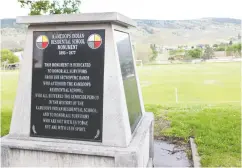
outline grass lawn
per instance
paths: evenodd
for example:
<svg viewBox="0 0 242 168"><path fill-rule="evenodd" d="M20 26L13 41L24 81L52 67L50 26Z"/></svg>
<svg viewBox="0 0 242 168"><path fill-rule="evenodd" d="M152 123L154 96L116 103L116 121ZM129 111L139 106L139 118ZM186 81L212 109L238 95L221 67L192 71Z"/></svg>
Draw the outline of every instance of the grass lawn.
<svg viewBox="0 0 242 168"><path fill-rule="evenodd" d="M174 105L163 106L159 105L146 105L146 110L155 112L155 136L163 136L184 138L187 143L190 136L194 136L198 148L198 152L201 158L201 163L203 167L240 167L241 165L241 120L240 107L238 106L220 104L212 107L204 105L187 105L182 107ZM164 129L164 124L159 123L165 120L170 121L170 126Z"/></svg>
<svg viewBox="0 0 242 168"><path fill-rule="evenodd" d="M168 136L184 138L186 140L193 135L198 146L198 151L201 158L202 166L209 167L222 166L237 167L241 166L241 122L240 95L241 63L207 63L205 64L188 64L166 65L143 66L138 68L139 77L142 88L143 98L146 106L146 110L154 112L156 121L155 126L155 135L160 136L164 135ZM1 111L2 115L2 131L1 136L8 133L11 115L17 83L18 73L1 73L2 79L1 94L2 92L2 107ZM170 122L169 128L163 129L159 126L164 122L164 119ZM177 94L175 91L177 88ZM177 103L176 102L177 95Z"/></svg>
<svg viewBox="0 0 242 168"><path fill-rule="evenodd" d="M139 68L139 76L143 94L143 98L146 105L146 110L154 112L156 121L155 128L155 135L160 136L165 135L175 137L181 137L187 140L190 136L194 136L198 147L198 151L201 158L202 166L207 167L222 166L237 167L241 166L241 115L240 100L241 86L240 82L241 78L241 63L207 63L205 64L186 64L168 65L144 66ZM164 119L170 121L170 127L165 129L162 123ZM176 103L176 96L175 88L177 88L178 103Z"/></svg>
<svg viewBox="0 0 242 168"><path fill-rule="evenodd" d="M14 104L17 86L18 78L18 74L20 74L16 71L7 71L5 72L0 72L1 74L1 136L5 135L9 132L9 128L10 124L12 111Z"/></svg>
<svg viewBox="0 0 242 168"><path fill-rule="evenodd" d="M142 87L143 95L144 100L145 104L174 104L176 99L175 96L175 88L177 88L178 99L178 103L187 104L204 104L231 103L235 103L240 101L240 91L241 69L241 63L218 63L196 64L183 64L155 66L145 66L139 69L139 73L140 83Z"/></svg>

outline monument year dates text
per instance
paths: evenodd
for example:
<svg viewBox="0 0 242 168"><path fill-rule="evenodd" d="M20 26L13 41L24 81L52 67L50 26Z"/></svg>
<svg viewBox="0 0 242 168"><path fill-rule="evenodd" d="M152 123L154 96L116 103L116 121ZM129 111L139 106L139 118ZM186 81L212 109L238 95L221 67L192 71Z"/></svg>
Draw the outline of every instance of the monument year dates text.
<svg viewBox="0 0 242 168"><path fill-rule="evenodd" d="M75 139L93 141L102 141L102 127L103 105L103 84L104 62L104 56L105 34L104 30L74 30L70 31L57 31L34 32L33 37L33 55L32 78L31 116L31 136L47 137L54 138ZM100 40L95 43L94 39Z"/></svg>

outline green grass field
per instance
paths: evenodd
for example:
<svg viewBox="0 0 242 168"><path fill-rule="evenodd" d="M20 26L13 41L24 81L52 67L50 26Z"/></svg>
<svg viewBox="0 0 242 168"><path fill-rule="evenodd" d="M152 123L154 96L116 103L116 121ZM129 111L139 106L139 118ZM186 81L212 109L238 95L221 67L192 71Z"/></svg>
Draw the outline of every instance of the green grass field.
<svg viewBox="0 0 242 168"><path fill-rule="evenodd" d="M10 124L12 111L14 104L16 92L18 81L18 75L19 75L18 71L8 71L4 72L1 72L1 136L5 135L9 132L9 128Z"/></svg>
<svg viewBox="0 0 242 168"><path fill-rule="evenodd" d="M142 87L144 102L147 104L172 104L176 103L175 88L177 88L178 99L178 103L187 104L209 104L232 103L240 103L240 91L241 69L241 63L208 63L206 64L183 64L155 66L145 66L139 69L139 73L140 83Z"/></svg>
<svg viewBox="0 0 242 168"><path fill-rule="evenodd" d="M241 166L241 105L240 101L241 97L240 83L241 77L241 63L207 63L205 64L187 64L165 65L158 65L138 67L138 71L146 110L154 112L156 121L155 126L155 135L160 137L164 135L174 137L180 137L186 140L193 135L198 146L198 151L201 158L202 167L213 167L218 166L223 167L227 166L232 167L237 167ZM1 134L2 136L8 133L17 84L18 77L18 73L1 72L2 82L1 88L2 100L2 107L1 111L2 117ZM170 127L166 129L159 128L161 118L170 121Z"/></svg>
<svg viewBox="0 0 242 168"><path fill-rule="evenodd" d="M241 63L207 63L205 64L186 64L166 65L146 66L138 68L140 83L142 87L143 98L146 105L146 110L154 112L156 121L155 128L155 135L160 136L164 135L174 137L180 137L186 140L191 136L194 136L198 147L198 151L201 158L202 166L207 167L221 166L222 167L241 167L241 82ZM171 121L170 128L162 129L160 122L164 122L161 118ZM177 87L177 103L176 100L176 92Z"/></svg>

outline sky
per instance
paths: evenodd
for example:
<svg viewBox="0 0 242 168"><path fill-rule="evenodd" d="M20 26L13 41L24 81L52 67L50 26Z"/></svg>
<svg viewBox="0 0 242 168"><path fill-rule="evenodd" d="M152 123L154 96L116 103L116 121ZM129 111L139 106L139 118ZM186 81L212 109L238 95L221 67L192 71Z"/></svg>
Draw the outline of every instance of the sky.
<svg viewBox="0 0 242 168"><path fill-rule="evenodd" d="M82 4L80 6L80 11L84 13L101 12L118 12L129 17L133 19L143 19L166 20L174 20L195 19L207 17L222 17L231 18L242 19L242 11L241 13L242 0L82 0ZM17 1L18 0L0 0L0 19L5 18L14 18L17 16L26 16L28 13L28 9L22 9Z"/></svg>

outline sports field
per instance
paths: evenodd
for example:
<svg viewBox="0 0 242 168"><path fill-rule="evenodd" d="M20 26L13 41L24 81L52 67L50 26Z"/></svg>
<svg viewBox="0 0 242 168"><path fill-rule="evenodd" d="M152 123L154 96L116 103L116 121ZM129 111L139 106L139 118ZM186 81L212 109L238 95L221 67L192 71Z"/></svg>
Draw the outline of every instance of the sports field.
<svg viewBox="0 0 242 168"><path fill-rule="evenodd" d="M152 111L155 115L155 136L165 136L184 138L186 142L190 136L194 136L197 144L202 166L207 167L241 167L241 78L241 63L215 63L193 64L159 65L138 67L140 82L142 89L143 97L147 111ZM164 120L168 120L170 124L167 126Z"/></svg>
<svg viewBox="0 0 242 168"><path fill-rule="evenodd" d="M143 97L147 111L152 111L155 115L155 135L160 136L164 135L174 137L180 137L186 140L193 135L198 146L198 151L201 158L202 166L214 167L219 166L223 167L227 166L232 167L237 167L241 166L241 110L240 106L241 94L241 63L207 63L205 64L187 64L165 65L158 65L138 67L138 72L142 89ZM2 130L1 135L7 134L9 129L11 114L13 106L18 77L18 72L1 72L2 81L1 90L2 97L1 100L2 125L1 126ZM165 121L160 118L170 121L169 128L164 129L159 126Z"/></svg>
<svg viewBox="0 0 242 168"><path fill-rule="evenodd" d="M176 104L176 99L179 104L205 104L236 103L240 103L240 99L241 91L240 93L241 67L241 63L217 63L195 64L184 64L166 65L148 66L138 67L139 71L140 83L142 87L144 102L147 104Z"/></svg>

